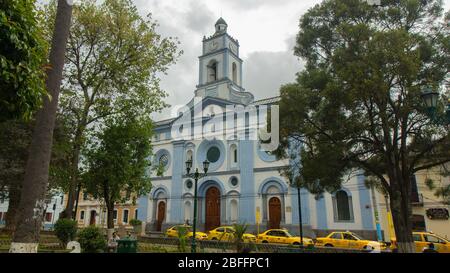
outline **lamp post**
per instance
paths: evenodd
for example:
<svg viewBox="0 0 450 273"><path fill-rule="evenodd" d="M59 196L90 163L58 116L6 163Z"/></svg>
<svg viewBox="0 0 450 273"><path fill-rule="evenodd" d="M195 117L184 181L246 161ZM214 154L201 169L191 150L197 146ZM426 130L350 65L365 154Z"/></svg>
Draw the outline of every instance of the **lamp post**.
<svg viewBox="0 0 450 273"><path fill-rule="evenodd" d="M436 109L439 97L439 93L436 93L438 92L432 90L432 88L428 85L423 89L421 97L425 104L427 108L427 110L430 116L434 119Z"/></svg>
<svg viewBox="0 0 450 273"><path fill-rule="evenodd" d="M438 106L439 98L439 93L433 90L430 86L426 86L423 90L421 96L422 99L426 107L431 120L437 124L443 123L444 125L450 123L450 99L448 99L447 105L446 112L444 116L436 117L436 110Z"/></svg>
<svg viewBox="0 0 450 273"><path fill-rule="evenodd" d="M193 232L191 250L192 253L196 253L196 235L197 213L197 187L198 179L202 178L206 176L207 176L207 172L209 167L210 162L206 160L203 163L203 167L204 173L200 173L197 167L195 172L194 173L190 173L192 166L192 159L190 159L186 161L186 172L187 172L186 176L194 179L195 180L194 189L194 211L193 228Z"/></svg>

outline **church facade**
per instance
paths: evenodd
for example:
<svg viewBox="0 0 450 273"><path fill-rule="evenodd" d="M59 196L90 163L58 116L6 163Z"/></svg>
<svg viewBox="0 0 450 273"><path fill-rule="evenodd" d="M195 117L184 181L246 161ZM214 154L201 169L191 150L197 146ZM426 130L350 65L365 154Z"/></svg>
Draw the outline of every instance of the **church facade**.
<svg viewBox="0 0 450 273"><path fill-rule="evenodd" d="M170 226L193 221L195 181L186 175L185 161L192 160L193 172L197 167L202 174L202 162L208 160L210 164L206 177L198 180L198 210L197 225L199 230L208 231L216 227L236 223L247 223L251 232L263 231L269 228L286 228L293 234L298 234L299 214L297 189L290 186L287 179L281 175L280 169L289 165L289 160L279 160L269 152L262 149L262 141L248 136L259 135L247 127L252 122L248 112L244 117L245 128L240 130L239 124L233 123L230 127L226 117L229 109L239 109L260 114L278 103L279 97L255 100L253 94L243 89L243 61L240 57L238 41L227 33L228 25L221 17L215 25L215 32L212 36L203 38L203 50L199 60L199 78L197 87L193 94L193 99L181 110L176 118L155 122L154 155L151 161L153 166L158 166L158 170L150 171L153 187L149 195L139 197L138 218L146 223L146 231L163 231ZM353 230L366 237L376 239L376 227L372 192L364 186L364 175L356 175L348 179L341 190L333 194L326 193L318 200L306 190L301 190L301 209L303 226L307 236L322 235L332 230ZM212 119L219 119L219 125L211 124ZM235 121L238 114L232 112L231 119ZM201 134L208 132L208 138ZM201 138L195 132L200 132Z"/></svg>

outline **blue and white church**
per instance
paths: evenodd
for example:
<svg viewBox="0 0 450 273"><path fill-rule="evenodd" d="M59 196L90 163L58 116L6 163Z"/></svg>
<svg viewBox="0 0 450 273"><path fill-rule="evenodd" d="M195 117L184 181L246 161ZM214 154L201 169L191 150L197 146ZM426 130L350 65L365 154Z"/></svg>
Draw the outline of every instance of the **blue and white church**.
<svg viewBox="0 0 450 273"><path fill-rule="evenodd" d="M204 37L202 54L199 58L199 80L191 100L176 118L155 122L155 135L153 139L154 153L151 164L160 166L159 171L150 171L153 187L149 194L138 199L138 218L145 223L146 231L163 231L170 226L188 222L193 224L194 196L194 180L186 176L185 161L192 160L192 168L203 172L202 162L206 160L210 162L207 176L198 180L198 195L197 228L202 231L207 231L222 225L230 225L234 223L245 223L249 225L249 231L254 232L272 228L286 228L293 234L298 234L299 214L297 189L289 186L288 180L280 174L280 169L289 165L288 160L279 160L273 155L261 149L261 140L239 137L234 133L224 137L222 128L209 128L209 132L219 132L216 136L207 138L201 137L183 138L179 137L181 131L190 136L195 134L197 127L202 127L219 112L225 113L228 106L237 106L258 111L263 106L276 105L280 98L269 98L255 101L254 96L243 88L243 61L240 57L238 40L227 34L228 24L221 18L215 23L215 33L209 37ZM354 175L343 185L342 189L333 194L326 193L318 200L306 190L301 190L301 201L302 221L306 236L322 236L332 230L352 230L367 238L376 239L376 227L372 192L364 186L364 175ZM197 118L195 112L197 107L203 115ZM248 129L237 133L248 137ZM187 118L194 123L180 123ZM247 116L246 123L250 122Z"/></svg>

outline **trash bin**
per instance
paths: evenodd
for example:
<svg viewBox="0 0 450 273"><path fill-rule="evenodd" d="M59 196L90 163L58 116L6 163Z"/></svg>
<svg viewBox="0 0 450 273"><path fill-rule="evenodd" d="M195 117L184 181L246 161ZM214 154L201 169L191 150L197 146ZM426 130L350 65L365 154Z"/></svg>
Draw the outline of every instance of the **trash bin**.
<svg viewBox="0 0 450 273"><path fill-rule="evenodd" d="M118 240L117 241L118 245L117 246L117 253L137 253L137 240L132 238L126 238Z"/></svg>

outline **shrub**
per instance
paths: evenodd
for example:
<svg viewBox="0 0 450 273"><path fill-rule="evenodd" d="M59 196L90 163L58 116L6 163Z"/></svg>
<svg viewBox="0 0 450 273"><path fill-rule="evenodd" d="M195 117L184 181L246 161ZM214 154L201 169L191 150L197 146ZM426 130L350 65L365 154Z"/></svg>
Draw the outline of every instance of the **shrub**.
<svg viewBox="0 0 450 273"><path fill-rule="evenodd" d="M178 226L176 227L177 233L177 235L179 242L178 248L180 252L185 253L187 244L188 236L189 231L187 227L183 226Z"/></svg>
<svg viewBox="0 0 450 273"><path fill-rule="evenodd" d="M67 219L59 219L55 224L54 226L54 230L57 237L61 243L64 248L65 248L68 242L74 240L76 236L77 230L77 223L75 220Z"/></svg>
<svg viewBox="0 0 450 273"><path fill-rule="evenodd" d="M133 226L140 226L142 223L143 222L138 219L133 219L131 220L130 220L129 224Z"/></svg>
<svg viewBox="0 0 450 273"><path fill-rule="evenodd" d="M92 225L81 230L78 234L79 241L82 251L82 252L91 253L103 252L107 246L107 242L103 233L101 229Z"/></svg>

